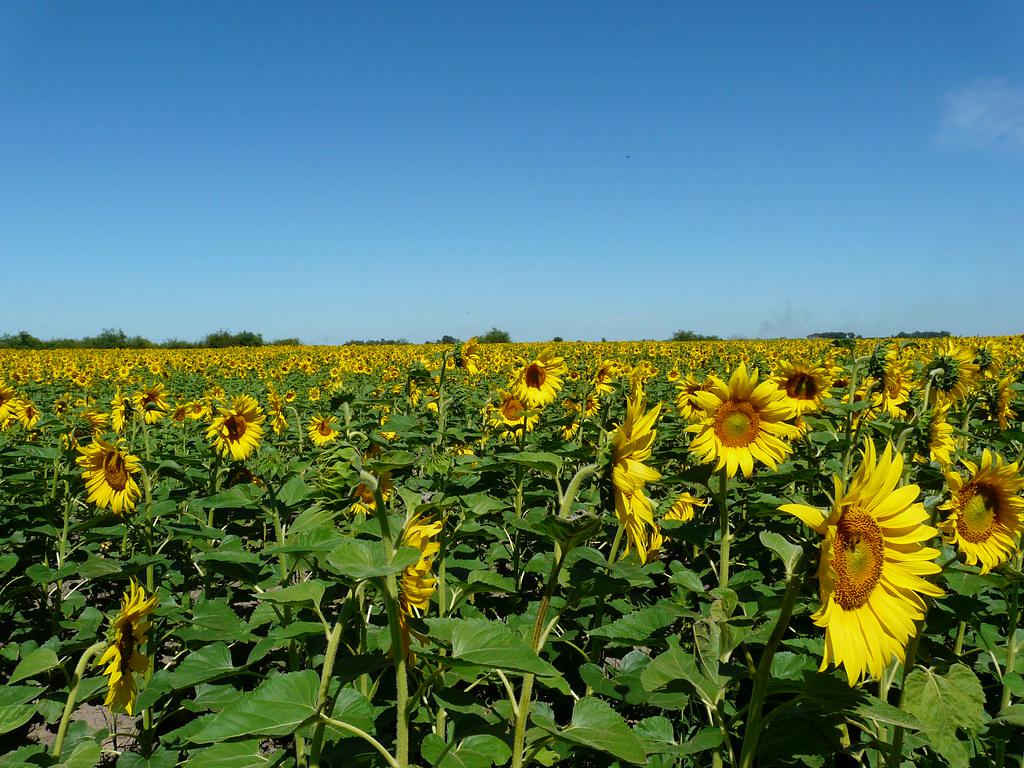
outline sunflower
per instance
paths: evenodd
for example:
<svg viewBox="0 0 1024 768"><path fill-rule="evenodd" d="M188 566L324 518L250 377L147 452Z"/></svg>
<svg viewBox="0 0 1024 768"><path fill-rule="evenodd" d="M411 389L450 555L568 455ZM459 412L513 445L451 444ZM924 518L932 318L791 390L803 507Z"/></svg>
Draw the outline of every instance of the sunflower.
<svg viewBox="0 0 1024 768"><path fill-rule="evenodd" d="M748 376L745 365L741 363L726 383L716 376L710 376L709 390L697 392L695 396L706 414L699 423L687 427L688 431L697 433L689 448L704 464L717 460L716 471L724 468L729 478L733 477L739 468L746 477L752 473L755 459L774 469L793 449L783 439L797 436L799 430L784 421L794 415L784 394L771 379L758 383L758 371Z"/></svg>
<svg viewBox="0 0 1024 768"><path fill-rule="evenodd" d="M944 468L952 464L952 455L956 448L953 438L953 427L947 423L949 404L934 407L926 413L917 429L919 446L918 451L915 455L915 460L925 463L929 461L934 461Z"/></svg>
<svg viewBox="0 0 1024 768"><path fill-rule="evenodd" d="M941 346L937 355L925 364L922 373L925 382L931 380L930 399L949 401L959 401L965 399L979 378L979 365L974 362L975 356L973 352L951 340L946 340Z"/></svg>
<svg viewBox="0 0 1024 768"><path fill-rule="evenodd" d="M611 437L612 479L615 511L627 538L627 551L634 550L644 558L649 551L650 530L655 527L652 504L643 491L645 484L658 480L661 476L658 471L643 463L649 458L656 433L654 426L660 411L660 404L645 412L646 403L642 397L632 397L627 400L626 416L622 424L616 427Z"/></svg>
<svg viewBox="0 0 1024 768"><path fill-rule="evenodd" d="M707 506L707 502L686 492L683 492L677 496L663 518L665 520L688 522L694 518L696 508L700 507L702 509Z"/></svg>
<svg viewBox="0 0 1024 768"><path fill-rule="evenodd" d="M823 364L792 363L784 360L779 365L775 381L778 386L785 394L788 403L797 415L819 411L824 407L824 399L830 396L829 388L833 378L831 368Z"/></svg>
<svg viewBox="0 0 1024 768"><path fill-rule="evenodd" d="M137 457L122 450L117 446L105 442L97 437L88 446L77 448L82 455L76 459L77 464L83 468L83 475L88 493L88 501L94 503L101 509L110 509L115 515L120 516L133 510L142 494L133 476L141 471L141 463Z"/></svg>
<svg viewBox="0 0 1024 768"><path fill-rule="evenodd" d="M917 633L915 623L925 618L926 606L923 596L939 597L943 591L922 577L941 572L934 560L940 552L925 545L937 532L927 524L929 515L917 500L920 493L918 485L899 486L904 460L889 444L878 460L873 443L866 439L862 463L848 488L835 476L834 506L830 512L795 503L781 506L779 510L794 515L823 537L818 574L821 605L812 617L816 625L825 629L825 650L820 670L825 670L830 663L844 666L850 686L868 674L878 680L894 656L903 662L907 643Z"/></svg>
<svg viewBox="0 0 1024 768"><path fill-rule="evenodd" d="M14 412L17 408L19 404L16 391L12 388L6 385L0 379L0 424L3 424L14 417Z"/></svg>
<svg viewBox="0 0 1024 768"><path fill-rule="evenodd" d="M904 409L910 398L913 374L910 363L899 356L895 350L889 350L882 359L882 365L873 375L875 381L868 383L868 389L861 389L861 396L866 397L870 388L872 409L887 414L893 418L900 418L904 413Z"/></svg>
<svg viewBox="0 0 1024 768"><path fill-rule="evenodd" d="M186 406L186 412L189 419L194 420L204 420L209 417L211 410L209 405L202 400L192 400Z"/></svg>
<svg viewBox="0 0 1024 768"><path fill-rule="evenodd" d="M999 349L995 341L986 340L979 343L976 348L975 353L974 362L978 367L980 375L985 378L995 378L1000 367L1001 357Z"/></svg>
<svg viewBox="0 0 1024 768"><path fill-rule="evenodd" d="M479 344L476 337L472 337L461 345L457 352L456 361L457 366L472 375L478 374L480 362Z"/></svg>
<svg viewBox="0 0 1024 768"><path fill-rule="evenodd" d="M111 402L111 424L115 432L120 433L123 431L125 425L130 419L135 410L132 399L124 395L119 387L115 392Z"/></svg>
<svg viewBox="0 0 1024 768"><path fill-rule="evenodd" d="M365 483L360 482L353 492L355 500L351 508L352 514L372 514L376 509L376 498L373 489ZM383 500L387 501L391 495L393 487L390 474L386 472L381 474L378 482Z"/></svg>
<svg viewBox="0 0 1024 768"><path fill-rule="evenodd" d="M443 527L443 522L439 520L433 522L430 518L418 517L410 521L406 526L402 536L402 545L416 548L421 552L418 562L404 569L400 579L400 606L403 617L422 616L428 608L430 599L436 589L436 580L432 575L432 559L439 552L440 546L436 539Z"/></svg>
<svg viewBox="0 0 1024 768"><path fill-rule="evenodd" d="M1022 525L1021 517L1024 512L1024 499L1017 495L1024 486L1018 463L1006 464L1000 455L984 449L980 466L967 460L962 461L971 474L966 480L957 472L946 472L946 482L952 498L939 508L949 510L950 514L939 526L946 543L957 546L969 565L980 565L982 575L1006 561L1018 549Z"/></svg>
<svg viewBox="0 0 1024 768"><path fill-rule="evenodd" d="M165 397L163 385L159 383L148 387L144 391L134 394L133 401L136 410L142 413L145 423L151 425L156 423L163 419L167 412L169 407Z"/></svg>
<svg viewBox="0 0 1024 768"><path fill-rule="evenodd" d="M1011 387L1013 380L1013 376L1008 376L1001 379L996 386L995 409L995 414L1000 430L1006 430L1011 419L1015 418L1017 414L1012 407L1014 396L1014 392Z"/></svg>
<svg viewBox="0 0 1024 768"><path fill-rule="evenodd" d="M128 715L132 715L137 692L134 673L143 674L149 669L149 659L138 650L146 641L151 622L147 620L159 601L155 594L147 597L144 589L133 579L128 590L124 594L120 613L113 621L111 643L99 661L99 665L109 665L102 673L108 677L108 690L104 705L113 710L124 710Z"/></svg>
<svg viewBox="0 0 1024 768"><path fill-rule="evenodd" d="M17 419L25 429L31 429L36 426L41 416L41 414L32 401L25 399L20 401L18 409L15 415Z"/></svg>
<svg viewBox="0 0 1024 768"><path fill-rule="evenodd" d="M318 447L322 447L336 440L339 434L335 417L329 416L316 415L311 418L307 433L311 441Z"/></svg>
<svg viewBox="0 0 1024 768"><path fill-rule="evenodd" d="M206 433L207 440L211 441L216 451L225 457L229 456L235 460L243 460L257 449L263 433L262 423L265 417L257 401L249 395L241 395L234 398L230 409L220 409L220 416L214 419Z"/></svg>
<svg viewBox="0 0 1024 768"><path fill-rule="evenodd" d="M515 396L528 408L540 408L555 400L562 385L562 380L567 370L563 358L556 356L551 349L545 349L531 362L524 366L513 383L512 390Z"/></svg>
<svg viewBox="0 0 1024 768"><path fill-rule="evenodd" d="M681 381L676 384L677 390L676 405L682 418L689 423L701 420L704 415L703 408L699 405L696 394L701 391L705 391L709 388L711 381L701 380L689 373Z"/></svg>
<svg viewBox="0 0 1024 768"><path fill-rule="evenodd" d="M603 360L594 376L592 383L593 391L600 395L607 394L613 391L612 380L620 374L621 367L617 362L609 360Z"/></svg>
<svg viewBox="0 0 1024 768"><path fill-rule="evenodd" d="M500 391L500 403L488 407L488 420L491 426L503 429L509 433L513 433L523 428L524 422L527 433L532 431L539 420L539 414L530 410L518 397L508 391Z"/></svg>

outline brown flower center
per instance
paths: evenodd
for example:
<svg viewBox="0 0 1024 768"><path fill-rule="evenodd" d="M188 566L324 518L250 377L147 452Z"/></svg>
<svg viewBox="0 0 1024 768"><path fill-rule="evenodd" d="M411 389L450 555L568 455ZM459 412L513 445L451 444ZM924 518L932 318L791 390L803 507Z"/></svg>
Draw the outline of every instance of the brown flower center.
<svg viewBox="0 0 1024 768"><path fill-rule="evenodd" d="M240 440L245 433L247 424L245 418L239 415L232 415L225 420L224 425L228 435L229 440L234 441Z"/></svg>
<svg viewBox="0 0 1024 768"><path fill-rule="evenodd" d="M544 367L535 362L529 365L526 369L524 378L527 387L537 389L541 387L546 379L547 375Z"/></svg>
<svg viewBox="0 0 1024 768"><path fill-rule="evenodd" d="M509 421L515 421L521 419L525 410L521 402L516 398L509 398L501 405L501 411L504 418Z"/></svg>
<svg viewBox="0 0 1024 768"><path fill-rule="evenodd" d="M753 443L759 433L760 417L749 402L727 401L718 408L714 420L714 431L722 443L728 447L745 447Z"/></svg>
<svg viewBox="0 0 1024 768"><path fill-rule="evenodd" d="M814 377L807 373L803 372L799 372L788 378L786 382L786 389L787 395L791 398L801 400L813 400L818 394L820 390L817 382Z"/></svg>
<svg viewBox="0 0 1024 768"><path fill-rule="evenodd" d="M114 450L109 452L104 456L103 463L104 478L107 484L115 491L122 491L126 487L128 479L128 474L126 465L124 459L118 451Z"/></svg>
<svg viewBox="0 0 1024 768"><path fill-rule="evenodd" d="M959 536L970 543L979 543L987 540L992 534L997 523L1000 496L996 490L987 485L969 485L962 489L959 502L960 510L956 523Z"/></svg>
<svg viewBox="0 0 1024 768"><path fill-rule="evenodd" d="M318 427L319 434L325 437L331 436L333 431L330 425L327 421L321 421Z"/></svg>
<svg viewBox="0 0 1024 768"><path fill-rule="evenodd" d="M838 524L833 546L831 567L835 575L834 599L844 610L853 610L865 604L881 577L884 560L884 543L882 531L873 517L855 507L844 512Z"/></svg>

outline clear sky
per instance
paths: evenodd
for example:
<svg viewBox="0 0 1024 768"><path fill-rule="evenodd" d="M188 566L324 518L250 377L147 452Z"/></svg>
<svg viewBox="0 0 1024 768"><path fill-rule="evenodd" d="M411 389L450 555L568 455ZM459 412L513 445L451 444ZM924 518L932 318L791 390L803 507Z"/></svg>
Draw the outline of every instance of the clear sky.
<svg viewBox="0 0 1024 768"><path fill-rule="evenodd" d="M42 337L91 334L109 326L153 338L198 338L219 327L327 343L367 337L464 338L497 325L519 340L667 338L677 328L728 336L802 335L819 330L850 330L869 335L928 328L975 335L1024 332L1024 3L949 3L506 3L0 2L0 333L23 329Z"/></svg>

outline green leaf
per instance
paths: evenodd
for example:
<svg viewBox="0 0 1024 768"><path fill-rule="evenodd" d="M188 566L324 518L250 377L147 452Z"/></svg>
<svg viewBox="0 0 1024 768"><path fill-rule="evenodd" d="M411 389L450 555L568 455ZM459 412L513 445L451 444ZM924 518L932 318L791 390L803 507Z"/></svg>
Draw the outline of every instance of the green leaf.
<svg viewBox="0 0 1024 768"><path fill-rule="evenodd" d="M229 739L252 735L273 736L288 736L310 719L316 715L316 700L320 678L312 669L279 675L268 679L256 690L242 694L240 698L212 717L190 740L195 743L219 742Z"/></svg>
<svg viewBox="0 0 1024 768"><path fill-rule="evenodd" d="M190 751L189 756L189 764L200 766L204 768L268 768L278 763L284 755L284 749L279 749L267 754L263 753L260 739L255 739L235 742L222 743L202 749Z"/></svg>
<svg viewBox="0 0 1024 768"><path fill-rule="evenodd" d="M232 674L236 671L232 663L230 650L223 642L219 642L204 646L192 653L182 661L180 665L169 673L168 677L172 690L177 690L190 687Z"/></svg>
<svg viewBox="0 0 1024 768"><path fill-rule="evenodd" d="M326 590L326 582L319 580L310 580L271 591L267 591L256 595L259 599L278 604L288 604L311 603L318 607Z"/></svg>
<svg viewBox="0 0 1024 768"><path fill-rule="evenodd" d="M679 615L677 611L672 608L659 605L639 609L628 614L619 619L593 629L589 631L590 636L603 637L630 644L643 644L661 631L671 626L677 619Z"/></svg>
<svg viewBox="0 0 1024 768"><path fill-rule="evenodd" d="M292 506L309 498L312 492L301 476L295 475L288 480L279 490L277 494L277 499L287 506Z"/></svg>
<svg viewBox="0 0 1024 768"><path fill-rule="evenodd" d="M759 534L760 541L766 547L778 555L784 566L787 574L793 574L803 555L803 551L801 547L790 542L778 533L764 531Z"/></svg>
<svg viewBox="0 0 1024 768"><path fill-rule="evenodd" d="M93 768L99 763L101 755L101 748L98 743L90 741L84 741L77 744L68 757L53 768Z"/></svg>
<svg viewBox="0 0 1024 768"><path fill-rule="evenodd" d="M931 669L916 668L907 676L903 690L902 707L920 721L927 736L927 743L953 766L967 766L970 752L967 742L957 739L957 729L975 733L984 725L986 718L984 707L985 697L980 681L966 665L958 664L951 667L945 675L940 675Z"/></svg>
<svg viewBox="0 0 1024 768"><path fill-rule="evenodd" d="M236 485L212 496L195 500L194 506L208 509L237 508L254 508L259 506L259 500L263 494L262 488L250 483Z"/></svg>
<svg viewBox="0 0 1024 768"><path fill-rule="evenodd" d="M526 640L515 634L503 622L480 619L467 619L453 621L451 660L491 668L495 668L546 676L553 676L559 674L550 664L539 657Z"/></svg>
<svg viewBox="0 0 1024 768"><path fill-rule="evenodd" d="M526 466L553 476L558 475L563 467L563 459L556 454L544 452L530 452L524 451L506 455L502 457L505 461Z"/></svg>
<svg viewBox="0 0 1024 768"><path fill-rule="evenodd" d="M716 706L724 691L724 687L718 678L712 679L701 673L693 656L681 649L676 638L672 637L668 640L669 650L654 659L641 673L641 683L645 690L652 692L665 688L671 688L682 683L689 684L704 702L712 706Z"/></svg>
<svg viewBox="0 0 1024 768"><path fill-rule="evenodd" d="M352 688L342 688L335 698L334 704L330 714L330 718L352 725L372 734L374 730L374 709L369 700L360 692ZM334 739L352 737L350 732L340 731L327 724L324 732Z"/></svg>
<svg viewBox="0 0 1024 768"><path fill-rule="evenodd" d="M412 547L400 547L389 564L387 560L382 543L358 539L346 539L327 555L327 563L338 573L358 581L376 578L392 573L397 573L418 562L420 555L419 549Z"/></svg>
<svg viewBox="0 0 1024 768"><path fill-rule="evenodd" d="M32 718L36 711L35 706L30 704L23 704L11 705L0 705L0 734L6 733L22 726Z"/></svg>
<svg viewBox="0 0 1024 768"><path fill-rule="evenodd" d="M1024 704L1011 705L1003 709L998 713L997 717L992 720L990 724L1006 724L1015 726L1024 727Z"/></svg>
<svg viewBox="0 0 1024 768"><path fill-rule="evenodd" d="M25 679L31 678L48 671L60 665L57 655L52 649L45 647L39 647L25 656L16 667L8 683L13 684Z"/></svg>
<svg viewBox="0 0 1024 768"><path fill-rule="evenodd" d="M562 740L591 749L607 753L623 761L635 764L646 764L646 754L642 743L639 738L630 728L619 714L608 704L602 700L591 697L586 697L579 700L575 705L570 725L563 729L554 728L538 718L538 725Z"/></svg>
<svg viewBox="0 0 1024 768"><path fill-rule="evenodd" d="M495 765L504 765L511 756L511 751L506 743L495 736L487 734L470 735L454 746L445 743L437 734L429 734L424 740L421 747L421 756L436 768L490 768Z"/></svg>

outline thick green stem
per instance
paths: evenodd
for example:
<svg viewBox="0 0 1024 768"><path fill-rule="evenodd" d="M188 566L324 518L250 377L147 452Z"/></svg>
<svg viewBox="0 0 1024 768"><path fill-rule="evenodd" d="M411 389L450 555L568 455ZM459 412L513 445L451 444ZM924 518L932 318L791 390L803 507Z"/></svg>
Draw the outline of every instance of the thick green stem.
<svg viewBox="0 0 1024 768"><path fill-rule="evenodd" d="M322 714L318 717L324 724L329 725L340 730L346 731L364 740L376 749L385 759L391 768L399 768L400 764L388 751L383 745L372 736L359 728L355 726L329 717Z"/></svg>
<svg viewBox="0 0 1024 768"><path fill-rule="evenodd" d="M723 589L728 588L730 564L730 551L731 535L729 529L728 498L728 477L727 470L724 466L719 473L719 494L718 498L720 531L719 587Z"/></svg>
<svg viewBox="0 0 1024 768"><path fill-rule="evenodd" d="M787 586L779 616L761 657L756 673L748 711L747 722L741 750L740 768L750 768L753 764L762 728L762 711L770 677L772 660L791 619L793 608L803 579L795 573L789 573L787 577ZM799 561L794 570L799 566Z"/></svg>
<svg viewBox="0 0 1024 768"><path fill-rule="evenodd" d="M906 685L906 679L915 664L922 628L919 629L908 645L905 656L904 667L901 686L899 707L902 708ZM889 765L893 768L898 768L902 760L902 751L905 732L902 726L896 725L894 732L892 746L889 756Z"/></svg>
<svg viewBox="0 0 1024 768"><path fill-rule="evenodd" d="M99 641L86 649L80 658L74 671L69 692L58 728L56 737L51 749L51 756L60 757L71 715L74 710L81 679L89 663L95 655L106 649L107 641Z"/></svg>
<svg viewBox="0 0 1024 768"><path fill-rule="evenodd" d="M384 598L391 638L393 663L396 681L396 765L400 768L408 767L409 742L407 656L406 645L401 623L397 581L394 573L389 573L383 578ZM372 487L375 499L375 515L381 529L382 541L387 561L391 562L394 557L396 543L393 538L380 484L376 477L365 471L361 471L361 479Z"/></svg>
<svg viewBox="0 0 1024 768"><path fill-rule="evenodd" d="M1005 709L1010 705L1012 698L1011 690L1005 679L1015 670L1018 645L1016 639L1017 629L1020 617L1020 606L1019 601L1020 585L1019 581L1013 585L1008 618L1007 651L1006 665L1003 674L1003 683L1001 697L1001 709ZM1018 554L1017 561L1017 566L1020 571L1022 557Z"/></svg>
<svg viewBox="0 0 1024 768"><path fill-rule="evenodd" d="M317 711L322 715L328 701L330 682L342 631L342 624L339 620L334 625L328 639L317 697ZM324 729L324 721L320 721L314 729L311 746L309 764L310 768L319 768Z"/></svg>

